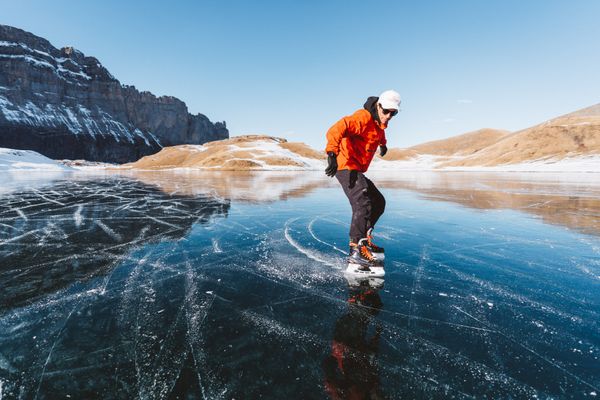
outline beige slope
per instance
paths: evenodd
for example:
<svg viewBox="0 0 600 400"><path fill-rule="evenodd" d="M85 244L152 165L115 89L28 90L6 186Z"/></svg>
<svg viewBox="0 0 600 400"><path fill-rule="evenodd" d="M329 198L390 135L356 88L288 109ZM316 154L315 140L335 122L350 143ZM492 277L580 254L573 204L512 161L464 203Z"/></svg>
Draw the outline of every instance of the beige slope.
<svg viewBox="0 0 600 400"><path fill-rule="evenodd" d="M441 167L452 166L495 166L503 164L512 164L544 159L556 160L568 157L596 154L600 154L600 116L573 113L512 134L492 145L460 160L455 160L442 164Z"/></svg>
<svg viewBox="0 0 600 400"><path fill-rule="evenodd" d="M299 142L289 142L285 141L285 142L280 143L280 146L285 149L289 150L299 155L304 157L311 158L319 160L326 160L326 155L322 152L317 151L309 146L303 143Z"/></svg>
<svg viewBox="0 0 600 400"><path fill-rule="evenodd" d="M402 161L412 159L420 154L411 149L395 148L390 148L387 153L383 158L384 160L389 161Z"/></svg>
<svg viewBox="0 0 600 400"><path fill-rule="evenodd" d="M595 105L582 109L576 111L565 115L558 118L569 117L600 117L600 103Z"/></svg>
<svg viewBox="0 0 600 400"><path fill-rule="evenodd" d="M507 131L485 128L476 131L445 139L428 142L408 148L393 148L389 150L384 159L388 161L404 161L412 159L420 155L430 155L439 156L438 162L447 159L441 157L462 156L472 154L500 140L511 133Z"/></svg>
<svg viewBox="0 0 600 400"><path fill-rule="evenodd" d="M447 139L432 141L411 147L410 149L420 154L426 154L443 156L466 155L472 154L495 143L511 133L508 131L485 128L479 130L452 137Z"/></svg>
<svg viewBox="0 0 600 400"><path fill-rule="evenodd" d="M228 170L245 170L279 168L304 168L310 165L310 162L324 160L325 156L302 143L289 143L285 139L261 135L247 135L207 143L201 146L193 145L182 145L167 147L154 155L146 156L133 163L125 164L122 168L133 169L162 169L185 168Z"/></svg>

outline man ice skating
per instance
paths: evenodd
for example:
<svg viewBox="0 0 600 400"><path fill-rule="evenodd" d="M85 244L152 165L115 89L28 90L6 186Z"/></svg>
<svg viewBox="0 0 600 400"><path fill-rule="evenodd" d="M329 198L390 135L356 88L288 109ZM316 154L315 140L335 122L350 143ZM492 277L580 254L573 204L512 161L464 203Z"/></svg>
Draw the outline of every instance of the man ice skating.
<svg viewBox="0 0 600 400"><path fill-rule="evenodd" d="M328 165L325 171L326 175L337 178L350 202L352 209L352 219L350 229L350 251L349 264L357 264L359 272L370 273L373 268L382 267L381 262L385 250L373 243L372 230L385 208L385 198L372 182L364 174L367 170L378 148L382 157L387 153L385 130L391 118L397 114L401 100L399 94L392 90L387 90L378 97L369 97L362 108L349 116L343 117L328 130L326 151L328 156Z"/></svg>

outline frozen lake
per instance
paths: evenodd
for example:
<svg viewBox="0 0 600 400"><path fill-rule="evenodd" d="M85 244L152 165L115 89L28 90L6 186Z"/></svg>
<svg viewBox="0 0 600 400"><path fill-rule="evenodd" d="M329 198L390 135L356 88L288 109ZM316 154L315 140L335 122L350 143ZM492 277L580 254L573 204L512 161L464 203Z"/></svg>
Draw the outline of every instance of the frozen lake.
<svg viewBox="0 0 600 400"><path fill-rule="evenodd" d="M351 282L342 275L351 208L337 183L320 173L148 173L122 175L98 174L4 176L0 198L0 399L104 398L177 399L189 398L228 399L418 398L423 399L511 398L600 399L600 177L593 174L551 176L542 174L416 173L368 174L387 198L387 209L374 232L379 244L386 248L386 281Z"/></svg>

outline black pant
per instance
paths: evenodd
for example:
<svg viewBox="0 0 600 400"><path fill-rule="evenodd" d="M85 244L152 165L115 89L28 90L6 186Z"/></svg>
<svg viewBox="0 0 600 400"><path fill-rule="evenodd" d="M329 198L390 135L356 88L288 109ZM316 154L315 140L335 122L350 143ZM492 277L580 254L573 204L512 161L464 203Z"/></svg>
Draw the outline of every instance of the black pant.
<svg viewBox="0 0 600 400"><path fill-rule="evenodd" d="M375 186L372 181L365 177L363 173L353 170L338 170L336 176L349 200L352 210L352 219L350 229L350 240L355 243L366 236L369 229L373 228L379 218L383 214L385 207L385 198Z"/></svg>

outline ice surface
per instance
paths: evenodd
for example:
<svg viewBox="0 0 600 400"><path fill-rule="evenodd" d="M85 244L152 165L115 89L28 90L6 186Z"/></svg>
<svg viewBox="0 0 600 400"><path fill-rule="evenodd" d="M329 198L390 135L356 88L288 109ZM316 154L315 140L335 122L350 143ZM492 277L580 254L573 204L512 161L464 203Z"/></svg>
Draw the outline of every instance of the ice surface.
<svg viewBox="0 0 600 400"><path fill-rule="evenodd" d="M537 176L458 174L370 175L387 198L387 208L374 234L386 251L386 281L346 281L343 274L350 206L336 182L315 173L261 173L253 174L218 173L70 174L44 183L21 179L0 194L0 392L2 399L23 398L280 398L317 399L355 394L359 398L594 398L600 387L600 188L598 182Z"/></svg>

